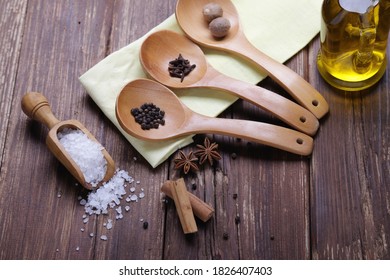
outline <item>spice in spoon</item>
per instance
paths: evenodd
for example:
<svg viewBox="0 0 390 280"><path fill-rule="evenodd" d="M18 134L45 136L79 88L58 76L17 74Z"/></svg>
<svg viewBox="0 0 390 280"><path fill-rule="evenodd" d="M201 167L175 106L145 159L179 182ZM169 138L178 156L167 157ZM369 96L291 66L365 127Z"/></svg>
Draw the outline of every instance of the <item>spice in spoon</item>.
<svg viewBox="0 0 390 280"><path fill-rule="evenodd" d="M209 23L216 18L224 16L223 15L223 10L221 6L219 4L215 3L207 3L203 8L203 15L206 21Z"/></svg>
<svg viewBox="0 0 390 280"><path fill-rule="evenodd" d="M141 125L142 130L158 129L160 124L161 125L165 125L165 121L164 117L166 112L162 110L154 104L152 103L144 103L138 108L133 108L131 109L131 113L133 116L136 122Z"/></svg>
<svg viewBox="0 0 390 280"><path fill-rule="evenodd" d="M183 58L183 57L180 53L178 57L178 58L169 62L168 70L171 77L173 77L180 78L182 83L184 79L196 66L195 64L191 65L189 61L189 60Z"/></svg>
<svg viewBox="0 0 390 280"><path fill-rule="evenodd" d="M211 33L213 37L220 39L226 36L228 33L231 27L230 21L227 18L223 17L223 9L219 4L213 3L207 3L203 8L203 16L209 25L208 26Z"/></svg>
<svg viewBox="0 0 390 280"><path fill-rule="evenodd" d="M231 27L230 21L227 18L223 17L218 17L210 22L209 27L210 31L213 36L217 38L221 38L225 37L228 33Z"/></svg>

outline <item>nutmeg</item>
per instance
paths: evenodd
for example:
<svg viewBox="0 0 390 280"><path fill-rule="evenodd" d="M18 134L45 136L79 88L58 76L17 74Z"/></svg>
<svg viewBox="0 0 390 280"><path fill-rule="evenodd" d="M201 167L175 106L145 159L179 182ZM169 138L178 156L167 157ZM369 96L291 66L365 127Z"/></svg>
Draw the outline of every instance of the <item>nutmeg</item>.
<svg viewBox="0 0 390 280"><path fill-rule="evenodd" d="M223 17L219 17L217 18L216 18L210 22L209 27L211 33L214 37L219 38L225 37L228 33L231 27L230 21L227 19Z"/></svg>
<svg viewBox="0 0 390 280"><path fill-rule="evenodd" d="M224 16L223 15L223 11L222 7L218 4L214 3L207 3L203 8L203 15L206 21L209 23L216 18Z"/></svg>

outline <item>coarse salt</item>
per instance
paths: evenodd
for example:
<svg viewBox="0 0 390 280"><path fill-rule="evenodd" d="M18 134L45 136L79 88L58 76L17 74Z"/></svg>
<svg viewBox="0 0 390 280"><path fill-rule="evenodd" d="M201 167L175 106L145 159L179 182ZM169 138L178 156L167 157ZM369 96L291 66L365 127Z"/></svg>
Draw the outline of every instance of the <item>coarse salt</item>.
<svg viewBox="0 0 390 280"><path fill-rule="evenodd" d="M112 229L113 226L112 221L110 218L107 222L106 227L108 230Z"/></svg>
<svg viewBox="0 0 390 280"><path fill-rule="evenodd" d="M58 139L65 149L76 163L82 172L84 176L86 182L91 184L95 188L104 177L107 169L107 162L102 152L103 148L101 144L88 138L88 137L85 133L78 129L65 128L57 134Z"/></svg>
<svg viewBox="0 0 390 280"><path fill-rule="evenodd" d="M126 187L134 182L134 179L124 170L117 169L113 177L98 188L89 192L87 198L85 199L78 197L80 204L84 206L83 222L87 223L90 216L93 215L108 214L109 209L115 209L115 219L118 220L124 218L123 214L130 211L130 205L124 205L124 212L121 203L122 199L129 203L138 202L138 198L142 198L146 195L143 190L139 195L140 197L137 196L135 187L129 188L130 194L126 196ZM107 222L103 223L104 228L110 231L113 227L115 222L111 219L107 219ZM100 240L107 241L108 239L107 235L104 234L100 236ZM94 238L94 233L90 233L89 236Z"/></svg>
<svg viewBox="0 0 390 280"><path fill-rule="evenodd" d="M125 182L132 182L133 178L124 170L117 170L113 177L109 181L105 183L98 189L89 193L88 198L85 205L85 212L88 214L98 214L107 213L109 208L113 208L115 205L119 205L121 197L126 194L125 187Z"/></svg>

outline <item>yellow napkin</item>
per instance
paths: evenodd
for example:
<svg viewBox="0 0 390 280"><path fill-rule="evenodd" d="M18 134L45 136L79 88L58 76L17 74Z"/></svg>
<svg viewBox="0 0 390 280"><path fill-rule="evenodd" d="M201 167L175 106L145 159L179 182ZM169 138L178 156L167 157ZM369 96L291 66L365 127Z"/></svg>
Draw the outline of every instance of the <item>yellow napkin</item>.
<svg viewBox="0 0 390 280"><path fill-rule="evenodd" d="M301 49L320 31L320 13L322 0L278 0L272 1L260 0L232 0L238 11L244 31L250 42L260 50L282 63L291 57ZM134 138L122 130L115 116L115 103L117 95L128 82L138 78L146 78L139 61L139 49L146 36L155 31L167 29L182 33L177 23L174 14L144 36L136 41L111 54L90 69L79 78L88 93L104 113L116 126L137 151L149 162L152 167L156 167L177 150L192 142L192 137L187 137L175 140L158 143L145 142ZM190 89L192 90L174 90L185 104L193 110L209 116L216 116L232 104L237 99L230 95L208 90ZM203 49L210 64L219 71L234 78L255 84L265 77L259 70L252 67L246 62L226 53Z"/></svg>

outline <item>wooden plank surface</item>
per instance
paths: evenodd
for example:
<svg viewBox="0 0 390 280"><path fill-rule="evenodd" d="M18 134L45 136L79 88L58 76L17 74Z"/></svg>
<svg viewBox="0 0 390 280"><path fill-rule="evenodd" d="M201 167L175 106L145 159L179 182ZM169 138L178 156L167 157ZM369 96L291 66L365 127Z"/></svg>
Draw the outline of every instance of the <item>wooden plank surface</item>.
<svg viewBox="0 0 390 280"><path fill-rule="evenodd" d="M324 121L316 141L317 145L322 149L316 149L312 156L311 205L311 213L312 247L313 257L320 259L390 259L388 244L390 229L389 225L390 149L389 141L390 137L389 86L389 72L387 71L380 83L369 89L354 93L348 93L331 88L317 75L312 77L311 82L316 84L331 105L331 111L329 115ZM315 65L311 65L311 71L315 71Z"/></svg>
<svg viewBox="0 0 390 280"><path fill-rule="evenodd" d="M3 1L0 3L1 15L0 28L2 35L0 39L0 53L1 57L0 64L0 84L1 88L0 101L0 119L2 120L0 123L0 165L2 162L6 135L10 120L8 116L9 116L11 109L12 99L14 95L14 90L16 77L18 66L19 55L22 41L24 23L25 17L24 17L27 4L27 1Z"/></svg>
<svg viewBox="0 0 390 280"><path fill-rule="evenodd" d="M390 207L390 155L389 70L376 87L352 95L332 88L321 79L316 69L315 60L319 45L318 37L285 64L310 81L328 100L332 112L321 121L321 127L315 139L315 147L312 157L301 157L241 140L227 137L206 135L219 144L222 159L213 166L203 166L200 172L184 175L174 168L173 159L175 155L154 170L131 146L99 109L78 81L78 77L106 56L139 38L174 12L176 0L92 1L57 1L25 0L27 1L1 1L0 43L1 110L0 137L1 159L0 190L0 259L359 259L389 259ZM116 220L115 208L108 215L90 216L87 224L83 222L84 209L79 200L88 196L70 174L50 153L45 144L48 128L27 118L20 109L20 100L26 91L39 91L46 95L57 118L61 120L76 119L82 122L106 148L115 160L118 168L128 171L135 180L132 184L138 192L144 191L146 197L133 203L120 203L131 207L122 219ZM184 235L172 200L160 193L160 187L168 179L174 180L184 176L188 190L214 207L216 215L206 224L197 219L198 234ZM220 117L247 119L282 124L265 112L246 102L238 101ZM260 85L289 97L283 90L267 78ZM197 135L194 144L183 148L184 152L194 151L196 144L202 144L205 135ZM113 229L107 229L106 225L109 219L113 219ZM107 241L101 240L101 235L107 235Z"/></svg>

